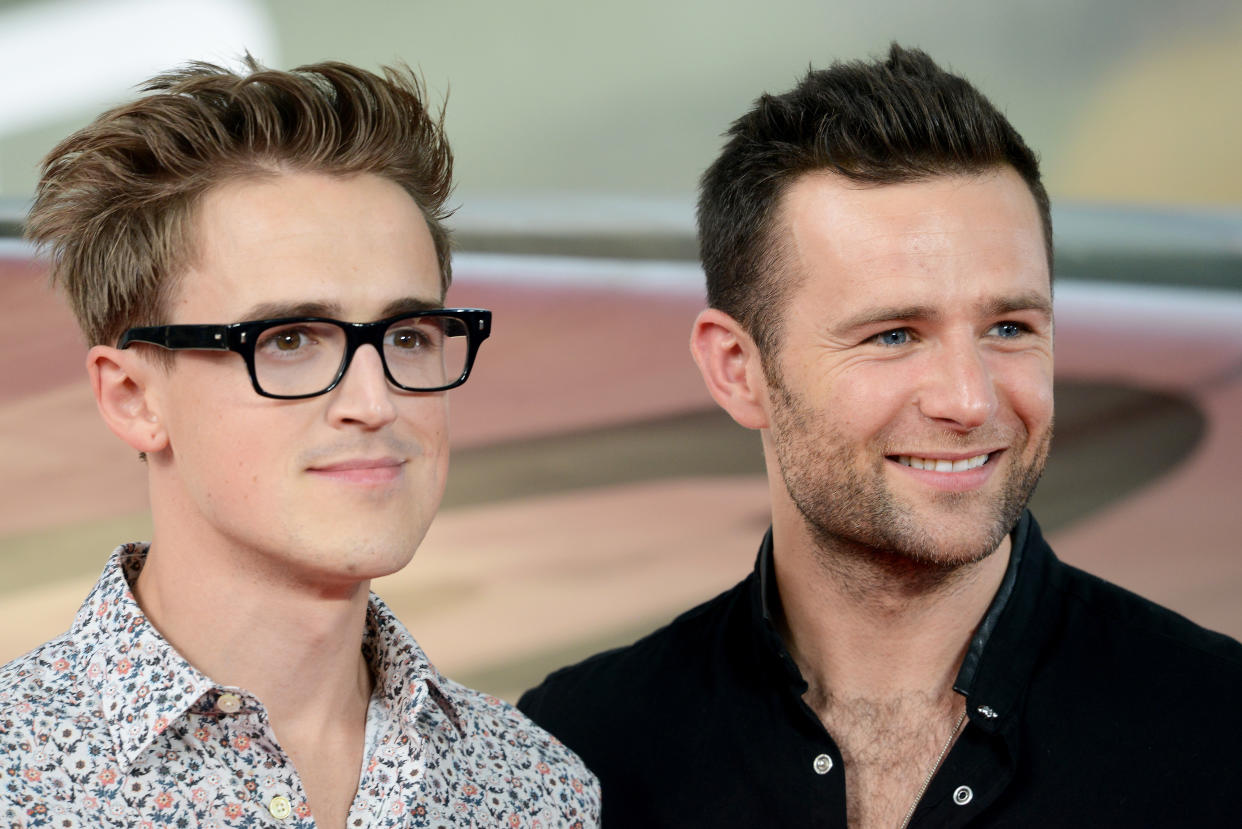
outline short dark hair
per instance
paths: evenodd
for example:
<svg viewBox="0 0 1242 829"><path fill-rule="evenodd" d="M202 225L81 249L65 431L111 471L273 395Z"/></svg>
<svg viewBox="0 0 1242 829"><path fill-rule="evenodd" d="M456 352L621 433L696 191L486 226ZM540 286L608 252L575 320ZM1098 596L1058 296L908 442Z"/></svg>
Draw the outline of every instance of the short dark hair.
<svg viewBox="0 0 1242 829"><path fill-rule="evenodd" d="M798 177L813 171L826 171L865 185L879 185L916 181L935 176L980 173L1010 165L1028 185L1041 216L1050 272L1052 261L1052 233L1049 200L1040 178L1038 159L1005 117L969 81L941 69L925 52L893 44L885 61L835 63L827 70L811 70L795 88L781 95L762 95L751 110L731 124L723 151L701 178L697 215L701 262L706 274L708 304L728 314L744 326L767 359L778 345L781 302L792 281L782 273L781 248L776 233L781 197Z"/></svg>
<svg viewBox="0 0 1242 829"><path fill-rule="evenodd" d="M199 61L147 81L138 100L113 108L59 144L46 158L26 227L27 236L52 252L52 280L62 286L90 344L111 343L128 327L160 324L180 275L195 257L194 219L200 199L214 187L233 180L307 171L343 176L370 173L398 184L416 201L427 223L437 254L443 291L452 277L446 203L452 188L452 155L443 131L443 109L434 117L426 106L423 84L407 67L385 68L382 76L343 63L325 62L284 71L266 69L247 54L243 74Z"/></svg>

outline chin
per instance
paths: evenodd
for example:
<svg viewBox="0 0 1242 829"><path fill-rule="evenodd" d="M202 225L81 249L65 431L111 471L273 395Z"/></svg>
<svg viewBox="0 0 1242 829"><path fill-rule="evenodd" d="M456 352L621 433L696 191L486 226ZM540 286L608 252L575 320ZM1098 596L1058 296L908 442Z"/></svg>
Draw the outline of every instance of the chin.
<svg viewBox="0 0 1242 829"><path fill-rule="evenodd" d="M905 546L896 546L892 548L913 562L937 569L951 570L977 563L986 559L998 549L1006 533L1002 531L984 536L978 535L972 538L961 534L945 533L942 538L929 535L919 539L907 539Z"/></svg>
<svg viewBox="0 0 1242 829"><path fill-rule="evenodd" d="M365 544L354 547L355 552L348 557L348 575L358 579L374 579L393 574L403 569L411 562L417 547L417 542L409 544L377 545L372 541L369 545Z"/></svg>
<svg viewBox="0 0 1242 829"><path fill-rule="evenodd" d="M339 583L356 583L386 576L399 571L409 564L422 538L422 533L395 533L387 536L375 533L360 534L310 530L299 533L299 537L290 539L290 549L302 551L289 557L289 564L295 567L300 565L311 579Z"/></svg>
<svg viewBox="0 0 1242 829"><path fill-rule="evenodd" d="M872 520L860 525L844 526L837 522L810 522L824 549L855 550L873 559L883 559L904 569L914 566L932 571L948 571L980 562L995 552L1010 528L996 522L989 528L988 523L976 518L957 518L949 521L937 520L937 516L919 515L915 513L894 511L882 516L869 516Z"/></svg>

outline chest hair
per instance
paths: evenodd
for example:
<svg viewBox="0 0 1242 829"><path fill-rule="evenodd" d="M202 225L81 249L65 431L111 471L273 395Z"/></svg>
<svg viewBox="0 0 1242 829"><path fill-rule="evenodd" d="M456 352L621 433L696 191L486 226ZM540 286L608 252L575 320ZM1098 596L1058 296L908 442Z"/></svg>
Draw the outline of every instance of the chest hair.
<svg viewBox="0 0 1242 829"><path fill-rule="evenodd" d="M957 695L934 699L928 695L913 693L878 700L839 697L829 694L814 696L808 691L807 701L841 750L846 778L847 816L850 827L889 829L899 827L950 736L960 715L962 702Z"/></svg>

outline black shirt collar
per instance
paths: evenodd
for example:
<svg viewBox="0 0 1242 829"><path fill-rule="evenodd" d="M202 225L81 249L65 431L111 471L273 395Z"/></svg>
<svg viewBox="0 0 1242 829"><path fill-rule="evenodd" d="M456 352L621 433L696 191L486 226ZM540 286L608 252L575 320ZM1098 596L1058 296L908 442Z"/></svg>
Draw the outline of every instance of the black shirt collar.
<svg viewBox="0 0 1242 829"><path fill-rule="evenodd" d="M967 698L971 721L991 733L1004 726L1017 703L1044 639L1027 636L1034 622L1051 553L1029 511L1025 510L1011 534L1011 550L1008 565L997 592L971 640L962 666L954 682L954 689ZM754 629L761 652L777 661L781 672L798 695L804 694L808 686L779 636L776 620L781 612L781 602L776 581L771 528L761 543L752 577L751 604Z"/></svg>
<svg viewBox="0 0 1242 829"><path fill-rule="evenodd" d="M1007 568L997 591L972 639L954 685L954 690L968 697L978 671L983 653L1008 604L1014 589L1029 535L1030 513L1025 511L1011 534L1011 547Z"/></svg>

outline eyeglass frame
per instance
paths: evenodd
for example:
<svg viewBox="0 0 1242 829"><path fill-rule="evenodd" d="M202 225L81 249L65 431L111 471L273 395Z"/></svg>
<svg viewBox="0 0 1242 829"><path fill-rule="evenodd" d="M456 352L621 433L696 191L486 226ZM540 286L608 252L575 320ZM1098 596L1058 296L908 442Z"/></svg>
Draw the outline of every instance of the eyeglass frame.
<svg viewBox="0 0 1242 829"><path fill-rule="evenodd" d="M346 373L358 348L362 345L372 345L379 354L386 379L394 386L406 392L428 393L448 390L462 385L470 375L480 344L490 336L492 311L474 308L451 308L410 311L368 323L348 322L324 317L306 316L247 321L222 325L198 324L178 324L130 328L121 334L116 347L122 350L135 343L146 343L173 351L184 350L228 351L240 354L246 363L253 388L260 396L274 399L289 400L313 398L330 392L338 385ZM329 385L317 392L297 395L281 395L264 391L258 382L254 354L259 333L268 328L297 323L324 323L336 325L344 331L346 339L344 355L336 375ZM436 387L416 388L403 385L393 377L384 354L383 336L395 322L429 316L456 318L465 323L468 350L463 371L454 381Z"/></svg>

